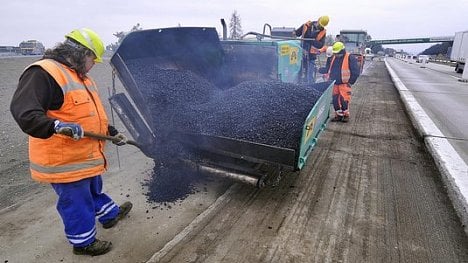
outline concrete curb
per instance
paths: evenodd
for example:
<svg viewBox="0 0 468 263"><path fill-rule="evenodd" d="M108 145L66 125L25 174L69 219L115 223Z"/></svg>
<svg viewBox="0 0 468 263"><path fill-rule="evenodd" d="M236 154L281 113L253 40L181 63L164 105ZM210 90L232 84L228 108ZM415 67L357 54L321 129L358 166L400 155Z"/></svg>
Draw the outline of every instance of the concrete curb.
<svg viewBox="0 0 468 263"><path fill-rule="evenodd" d="M413 124L424 139L425 144L433 158L442 176L443 181L453 205L463 225L466 234L468 235L468 166L455 150L448 140L436 126L416 100L411 91L408 90L398 77L387 61L384 61L393 81L398 90Z"/></svg>

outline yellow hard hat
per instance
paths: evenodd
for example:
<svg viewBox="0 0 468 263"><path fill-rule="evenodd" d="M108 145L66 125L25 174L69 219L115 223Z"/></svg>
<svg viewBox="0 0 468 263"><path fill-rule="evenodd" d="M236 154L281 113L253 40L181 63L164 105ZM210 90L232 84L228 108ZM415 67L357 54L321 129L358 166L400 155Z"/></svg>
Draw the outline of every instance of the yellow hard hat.
<svg viewBox="0 0 468 263"><path fill-rule="evenodd" d="M322 27L326 27L328 25L329 21L329 16L321 16L320 18L319 16L318 22Z"/></svg>
<svg viewBox="0 0 468 263"><path fill-rule="evenodd" d="M341 42L337 41L339 42L335 42L332 47L332 51L334 54L338 53L344 49L345 49L345 45Z"/></svg>
<svg viewBox="0 0 468 263"><path fill-rule="evenodd" d="M104 53L104 45L101 39L97 34L97 33L90 29L86 28L81 28L83 29L76 29L72 31L65 36L67 38L73 39L74 40L85 47L89 49L93 52L96 57L95 62L102 62L102 56Z"/></svg>

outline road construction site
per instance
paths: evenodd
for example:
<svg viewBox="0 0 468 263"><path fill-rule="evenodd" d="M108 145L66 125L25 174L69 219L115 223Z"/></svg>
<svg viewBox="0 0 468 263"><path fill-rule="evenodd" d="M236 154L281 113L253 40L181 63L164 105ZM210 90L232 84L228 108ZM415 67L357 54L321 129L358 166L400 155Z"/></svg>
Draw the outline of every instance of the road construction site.
<svg viewBox="0 0 468 263"><path fill-rule="evenodd" d="M104 188L117 202L132 201L135 207L126 219L120 222L115 228L106 230L98 226L98 238L112 241L115 247L108 254L94 258L73 255L63 233L63 227L55 208L56 196L50 186L33 182L30 178L28 167L27 137L15 124L7 108L22 69L36 58L1 58L0 108L2 113L0 155L0 197L0 259L6 262L468 262L468 241L462 224L449 197L440 172L413 124L383 61L368 62L358 81L354 86L351 107L351 119L349 123L328 123L301 171L286 171L275 177L262 189L222 178L211 177L195 184L189 195L173 202L158 202L148 199L148 183L158 162L148 157L137 148L129 145L117 148L110 144L106 147L111 168L104 176ZM91 73L100 87L103 99L108 97L108 88L112 86L112 69L107 62L95 66ZM117 116L114 120L116 126L125 132L125 128ZM117 90L123 90L122 84L116 79Z"/></svg>

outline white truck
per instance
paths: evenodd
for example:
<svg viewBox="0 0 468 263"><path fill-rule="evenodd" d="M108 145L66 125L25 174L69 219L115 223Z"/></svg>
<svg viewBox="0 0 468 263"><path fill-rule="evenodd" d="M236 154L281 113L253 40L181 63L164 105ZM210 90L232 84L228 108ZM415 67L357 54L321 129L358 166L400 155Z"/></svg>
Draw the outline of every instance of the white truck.
<svg viewBox="0 0 468 263"><path fill-rule="evenodd" d="M450 59L455 62L456 62L455 71L458 73L462 73L464 68L465 62L465 60L468 56L468 30L464 31L456 32L455 35L453 44L451 52Z"/></svg>

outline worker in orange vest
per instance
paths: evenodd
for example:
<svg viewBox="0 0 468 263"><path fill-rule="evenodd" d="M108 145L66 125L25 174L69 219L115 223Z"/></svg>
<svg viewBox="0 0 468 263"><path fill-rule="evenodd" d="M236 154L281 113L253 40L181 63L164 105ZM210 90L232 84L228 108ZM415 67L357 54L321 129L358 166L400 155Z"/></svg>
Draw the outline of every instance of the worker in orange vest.
<svg viewBox="0 0 468 263"><path fill-rule="evenodd" d="M333 55L327 59L327 65L319 70L322 73L327 74L328 78L335 81L332 94L333 98L332 99L335 115L332 121L348 122L350 117L349 108L351 97L351 87L357 80L360 74L360 68L357 59L353 56L346 52L344 44L341 42L335 42L332 47L331 51Z"/></svg>
<svg viewBox="0 0 468 263"><path fill-rule="evenodd" d="M326 37L326 31L325 27L329 24L329 16L322 16L316 21L308 21L295 30L294 35L302 38L303 58L303 64L302 62L303 69L306 80L305 82L309 84L315 83L316 64L315 63L317 56L320 52L320 49L324 46Z"/></svg>
<svg viewBox="0 0 468 263"><path fill-rule="evenodd" d="M92 30L84 28L75 30L65 36L65 41L52 49L48 49L42 59L31 64L23 71L10 105L11 113L22 130L29 135L29 154L31 175L34 180L50 184L58 196L56 207L63 221L65 234L73 249L73 254L94 256L104 254L111 250L113 243L96 239L96 216L104 228L111 228L128 214L132 207L132 203L126 202L119 206L106 194L102 192L103 183L101 175L107 168L107 162L104 153L105 142L84 137L84 131L106 134L116 137L118 146L126 143L126 137L109 124L103 105L99 97L97 86L91 77L87 74L96 62L101 62L104 51L104 44L98 35Z"/></svg>

